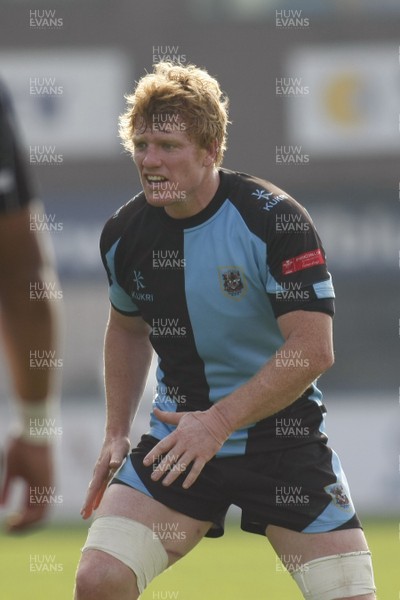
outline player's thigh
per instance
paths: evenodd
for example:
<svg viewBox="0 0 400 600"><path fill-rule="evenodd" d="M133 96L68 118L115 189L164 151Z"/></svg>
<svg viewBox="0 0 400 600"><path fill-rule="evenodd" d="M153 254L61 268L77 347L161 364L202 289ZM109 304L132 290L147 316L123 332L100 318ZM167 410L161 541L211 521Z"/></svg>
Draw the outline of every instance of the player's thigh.
<svg viewBox="0 0 400 600"><path fill-rule="evenodd" d="M212 523L207 521L200 521L185 515L167 507L150 497L128 486L120 484L113 484L107 489L99 508L96 513L96 517L109 515L125 517L141 523L150 529L155 537L159 539L167 552L170 565L188 553L206 534Z"/></svg>
<svg viewBox="0 0 400 600"><path fill-rule="evenodd" d="M43 211L40 203L34 203L32 207L28 206L12 213L0 216L0 268L1 278L0 285L6 287L9 282L15 280L16 284L39 276L44 263L52 262L49 239L47 232L38 232L31 228L31 210Z"/></svg>
<svg viewBox="0 0 400 600"><path fill-rule="evenodd" d="M368 551L368 546L362 529L357 528L323 533L316 533L312 534L297 532L285 528L269 525L266 530L266 535L277 554L285 565L292 569L312 560L323 557L352 552L363 551Z"/></svg>

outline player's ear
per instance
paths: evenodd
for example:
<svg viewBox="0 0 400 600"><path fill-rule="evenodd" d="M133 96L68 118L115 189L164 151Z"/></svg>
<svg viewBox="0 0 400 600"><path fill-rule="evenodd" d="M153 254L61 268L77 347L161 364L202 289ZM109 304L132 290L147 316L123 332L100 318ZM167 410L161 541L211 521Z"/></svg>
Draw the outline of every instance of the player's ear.
<svg viewBox="0 0 400 600"><path fill-rule="evenodd" d="M209 148L205 149L206 153L204 159L204 166L210 166L214 164L217 158L218 150L219 146L217 140L215 140L210 144Z"/></svg>

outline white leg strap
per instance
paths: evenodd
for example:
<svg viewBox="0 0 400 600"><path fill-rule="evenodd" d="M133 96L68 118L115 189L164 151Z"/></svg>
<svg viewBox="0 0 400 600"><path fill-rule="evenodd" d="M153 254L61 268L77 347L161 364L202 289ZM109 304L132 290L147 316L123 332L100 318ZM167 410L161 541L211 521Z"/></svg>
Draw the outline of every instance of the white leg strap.
<svg viewBox="0 0 400 600"><path fill-rule="evenodd" d="M291 573L306 600L334 600L345 597L354 597L375 592L371 556L369 551L360 551L334 555L316 559L304 564L297 570Z"/></svg>
<svg viewBox="0 0 400 600"><path fill-rule="evenodd" d="M140 523L128 518L117 516L101 516L95 520L89 530L87 539L82 551L93 549L102 551L116 558L129 567L136 574L138 590L141 594L153 579L168 567L168 555L161 542L153 533L151 529Z"/></svg>

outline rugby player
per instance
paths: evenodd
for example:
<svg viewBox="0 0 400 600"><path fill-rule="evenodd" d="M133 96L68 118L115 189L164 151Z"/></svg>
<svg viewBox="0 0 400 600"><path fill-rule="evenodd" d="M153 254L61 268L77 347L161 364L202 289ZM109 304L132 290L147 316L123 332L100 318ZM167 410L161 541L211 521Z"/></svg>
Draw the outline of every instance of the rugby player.
<svg viewBox="0 0 400 600"><path fill-rule="evenodd" d="M104 442L81 513L86 520L97 510L86 541L77 574L75 600L131 600L138 597L153 578L189 552L205 536L223 536L225 514L232 503L242 509L241 527L246 531L266 536L308 600L372 600L375 596L370 554L338 456L329 446L324 424L325 407L315 380L333 364L332 325L334 292L322 245L308 212L286 193L264 179L222 168L228 120L228 102L217 81L201 68L163 62L139 81L121 118L121 136L138 169L143 190L111 217L101 235L101 254L108 277L111 306L105 337L105 380L107 415ZM158 354L157 389L150 416L150 428L130 454L130 430L145 385L153 350Z"/></svg>
<svg viewBox="0 0 400 600"><path fill-rule="evenodd" d="M45 292L47 282L52 286L59 286L53 264L52 251L45 233L36 231L32 224L31 215L43 214L43 207L36 197L24 160L10 97L4 85L0 83L0 319L5 352L8 362L15 396L14 403L19 420L18 427L10 434L4 453L0 486L0 503L5 505L16 480L22 479L24 483L23 506L7 519L8 531L21 531L41 522L47 517L49 505L47 494L54 482L54 456L51 431L51 425L56 412L59 380L54 369L43 364L40 368L31 368L30 351L49 352L56 348L59 327L58 312L54 301Z"/></svg>

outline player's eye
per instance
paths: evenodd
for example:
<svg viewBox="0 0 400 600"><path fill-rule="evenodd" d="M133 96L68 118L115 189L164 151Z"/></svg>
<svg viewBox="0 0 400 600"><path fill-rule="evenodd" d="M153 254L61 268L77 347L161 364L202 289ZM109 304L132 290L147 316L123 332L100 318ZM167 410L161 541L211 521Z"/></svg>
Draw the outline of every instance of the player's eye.
<svg viewBox="0 0 400 600"><path fill-rule="evenodd" d="M134 141L134 148L135 150L140 151L144 150L146 147L146 143L143 141Z"/></svg>

